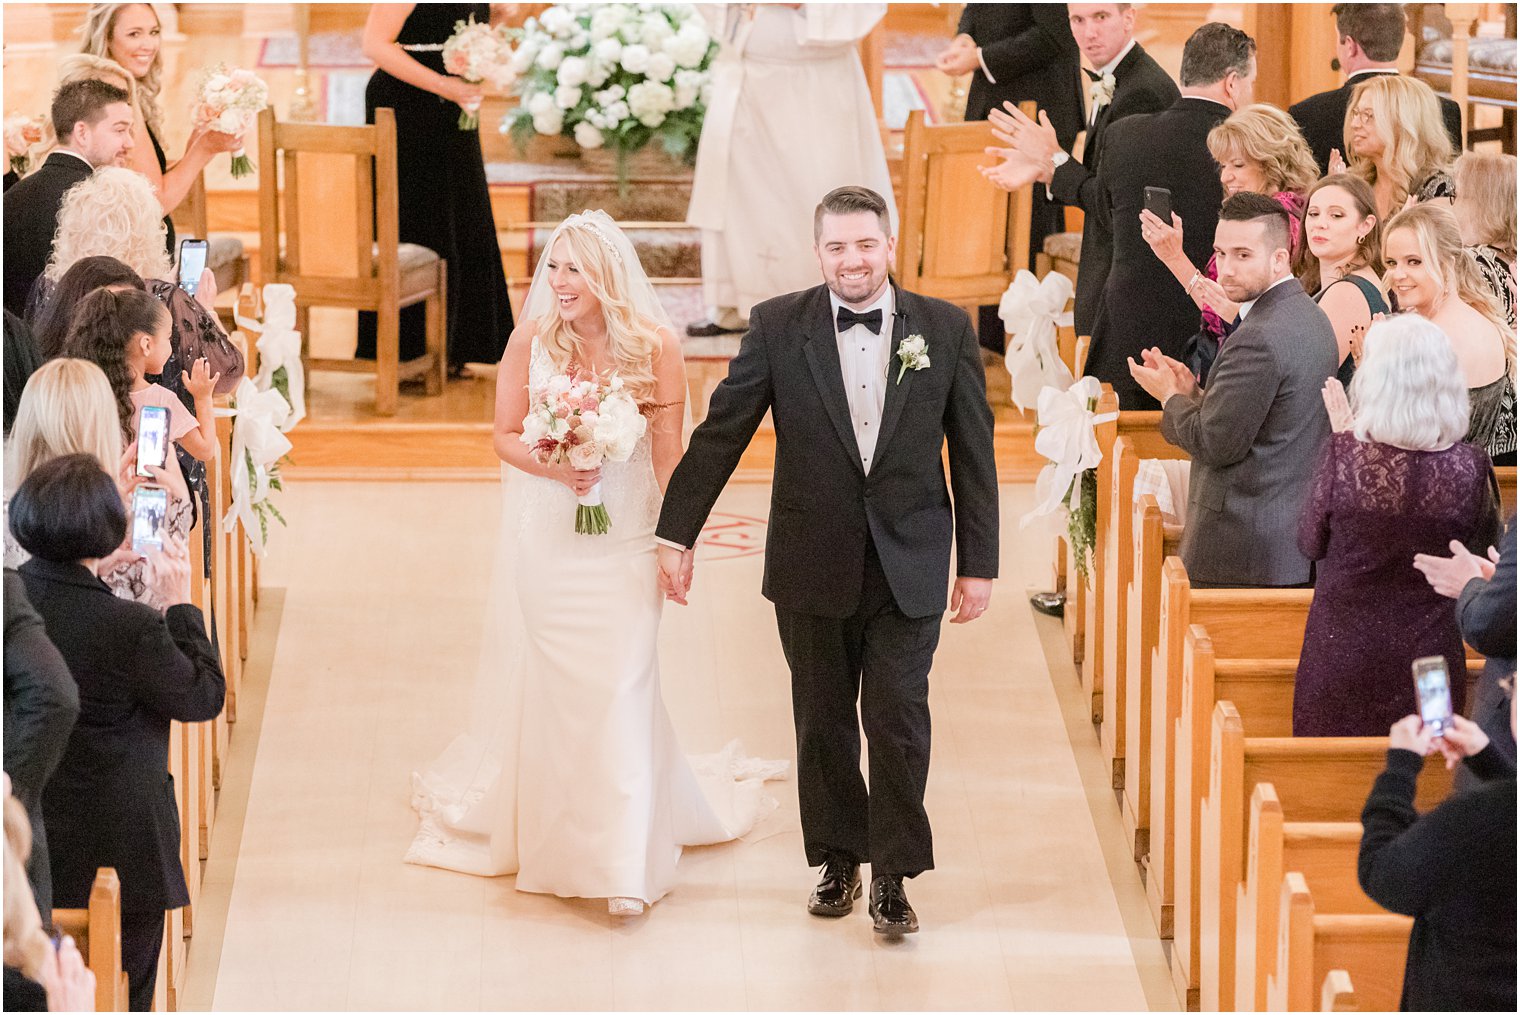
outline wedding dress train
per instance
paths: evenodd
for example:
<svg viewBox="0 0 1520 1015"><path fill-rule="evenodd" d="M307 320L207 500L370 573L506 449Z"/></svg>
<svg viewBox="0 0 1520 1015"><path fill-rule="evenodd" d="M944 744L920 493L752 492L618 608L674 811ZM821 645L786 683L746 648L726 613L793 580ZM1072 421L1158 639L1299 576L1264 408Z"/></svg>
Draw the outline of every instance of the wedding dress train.
<svg viewBox="0 0 1520 1015"><path fill-rule="evenodd" d="M576 499L564 485L504 468L502 523L470 732L460 736L432 764L413 774L412 802L422 821L405 861L487 876L516 873L518 890L570 897L637 899L651 904L673 888L682 847L728 841L744 834L775 805L761 785L787 769L787 763L747 759L735 742L716 755L690 759L683 755L661 696L657 641L663 599L657 587L654 531L661 502L646 435L629 461L603 466L602 495L613 525L605 536L574 533ZM536 340L530 358L530 387L539 390L555 370Z"/></svg>

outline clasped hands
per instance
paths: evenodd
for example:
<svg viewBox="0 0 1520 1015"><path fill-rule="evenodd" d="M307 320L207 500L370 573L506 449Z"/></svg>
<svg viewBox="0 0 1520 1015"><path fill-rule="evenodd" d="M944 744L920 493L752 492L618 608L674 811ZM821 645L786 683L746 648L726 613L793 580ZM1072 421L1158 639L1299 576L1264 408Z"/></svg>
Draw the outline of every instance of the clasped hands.
<svg viewBox="0 0 1520 1015"><path fill-rule="evenodd" d="M687 596L690 590L694 571L694 547L683 550L661 543L657 547L658 588L665 598L680 605L687 605Z"/></svg>
<svg viewBox="0 0 1520 1015"><path fill-rule="evenodd" d="M1041 109L1038 122L1030 118L1011 102L1005 102L1002 109L991 109L988 115L993 137L1007 147L989 146L985 151L999 160L994 166L979 167L982 174L998 188L1012 192L1035 182L1050 183L1054 175L1053 157L1062 150L1048 115Z"/></svg>
<svg viewBox="0 0 1520 1015"><path fill-rule="evenodd" d="M1131 375L1145 391L1163 405L1167 399L1176 394L1195 396L1201 391L1196 378L1188 367L1179 361L1163 354L1158 348L1152 347L1141 352L1142 363L1137 363L1132 357L1127 361Z"/></svg>

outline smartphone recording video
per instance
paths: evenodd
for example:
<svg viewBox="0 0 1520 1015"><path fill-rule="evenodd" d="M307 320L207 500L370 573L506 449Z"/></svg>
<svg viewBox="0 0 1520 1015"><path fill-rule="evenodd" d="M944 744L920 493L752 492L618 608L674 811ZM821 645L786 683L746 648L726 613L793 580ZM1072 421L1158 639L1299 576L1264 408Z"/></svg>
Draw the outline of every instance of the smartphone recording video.
<svg viewBox="0 0 1520 1015"><path fill-rule="evenodd" d="M1448 671L1445 657L1431 656L1415 660L1412 666L1419 713L1426 729L1435 737L1440 737L1451 727L1452 711Z"/></svg>
<svg viewBox="0 0 1520 1015"><path fill-rule="evenodd" d="M165 406L145 405L140 410L137 430L138 436L136 472L141 477L151 477L150 467L162 468L166 465L169 445L169 411Z"/></svg>
<svg viewBox="0 0 1520 1015"><path fill-rule="evenodd" d="M208 244L207 240L185 239L180 243L178 286L192 296L197 295L202 273L207 265L208 251Z"/></svg>
<svg viewBox="0 0 1520 1015"><path fill-rule="evenodd" d="M132 545L135 552L144 553L148 548L163 549L163 530L167 512L168 497L165 488L143 485L137 488L134 494L132 521Z"/></svg>

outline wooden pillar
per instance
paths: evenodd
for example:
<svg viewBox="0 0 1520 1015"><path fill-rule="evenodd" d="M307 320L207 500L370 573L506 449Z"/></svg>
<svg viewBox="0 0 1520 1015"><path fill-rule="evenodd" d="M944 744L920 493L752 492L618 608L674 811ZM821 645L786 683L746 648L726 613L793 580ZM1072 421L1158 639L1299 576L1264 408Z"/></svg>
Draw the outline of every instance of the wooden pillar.
<svg viewBox="0 0 1520 1015"><path fill-rule="evenodd" d="M878 122L882 121L884 113L883 97L884 49L884 24L880 21L859 44L860 57Z"/></svg>
<svg viewBox="0 0 1520 1015"><path fill-rule="evenodd" d="M1469 41L1472 35L1474 25L1480 13L1480 5L1475 3L1448 3L1444 5L1446 15L1452 26L1452 62L1450 92L1461 113L1463 129L1462 133L1465 138L1470 131L1469 88Z"/></svg>

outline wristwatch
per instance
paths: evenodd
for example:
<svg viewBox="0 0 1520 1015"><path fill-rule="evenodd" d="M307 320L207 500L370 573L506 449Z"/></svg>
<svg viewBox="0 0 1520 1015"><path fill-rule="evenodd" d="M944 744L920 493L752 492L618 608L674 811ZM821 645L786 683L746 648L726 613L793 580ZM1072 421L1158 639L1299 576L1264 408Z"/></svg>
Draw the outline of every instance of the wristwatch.
<svg viewBox="0 0 1520 1015"><path fill-rule="evenodd" d="M1051 157L1051 161L1053 169L1058 169L1072 158L1069 153L1063 150L1057 150Z"/></svg>

